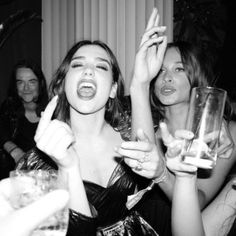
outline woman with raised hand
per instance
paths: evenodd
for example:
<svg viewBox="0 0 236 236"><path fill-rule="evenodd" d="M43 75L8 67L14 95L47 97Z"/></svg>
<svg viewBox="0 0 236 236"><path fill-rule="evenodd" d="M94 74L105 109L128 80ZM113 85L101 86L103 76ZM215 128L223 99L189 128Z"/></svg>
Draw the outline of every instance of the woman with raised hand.
<svg viewBox="0 0 236 236"><path fill-rule="evenodd" d="M47 162L33 149L17 167L30 169L39 168L57 168L62 174L67 173L70 197L70 220L68 235L93 235L97 234L106 235L157 235L156 228L168 227L168 222L155 222L155 230L138 210L143 201L136 201L136 194L154 180L158 181L163 178L165 167L163 160L159 157L157 148L154 143L150 142L145 129L137 131L137 138L140 142L125 142L130 135L129 118L123 109L124 89L123 80L115 57L107 45L99 41L92 41L85 40L77 43L70 49L55 75L50 87L54 96L43 113L35 137L37 147L52 158L52 163ZM158 37L142 45L139 50L144 52L154 43L165 43L163 37ZM162 28L157 27L152 33L164 32ZM152 14L158 14L155 9ZM142 169L138 168L142 162Z"/></svg>
<svg viewBox="0 0 236 236"><path fill-rule="evenodd" d="M198 86L210 86L209 82L210 70L206 71L204 67L204 59L198 47L186 42L176 42L172 43L168 43L166 50L162 51L156 49L162 49L163 43L153 44L147 52L146 57L142 57L144 54L140 53L143 60L141 64L139 59L134 71L134 76L131 85L130 91L132 107L133 118L135 122L133 122L134 127L133 131L137 130L137 128L146 126L145 130L148 136L153 142L154 136L158 145L164 153L166 149L161 139L159 124L161 121L166 123L169 131L174 136L176 130L185 128L188 111L191 92L192 88ZM231 121L225 120L222 126L220 138L220 146L218 152L218 157L217 164L214 171L209 172L199 171L197 180L199 196L201 208L205 207L215 195L222 185L230 169L236 161L234 144L236 141L236 127L235 122ZM149 21L147 29L143 36L142 41L144 44L155 38L157 34L152 34L155 30L158 20L158 15L153 14ZM165 181L161 181L159 185L171 201L175 177L172 173L167 171ZM147 61L149 62L148 70L139 74L139 71L144 69ZM150 90L152 117L150 117L149 92L148 87ZM135 93L140 86L144 92ZM153 123L156 131L154 135L154 132L150 125ZM139 54L141 50L137 54L136 60L140 58ZM158 38L162 37L158 31ZM139 93L145 95L138 97Z"/></svg>

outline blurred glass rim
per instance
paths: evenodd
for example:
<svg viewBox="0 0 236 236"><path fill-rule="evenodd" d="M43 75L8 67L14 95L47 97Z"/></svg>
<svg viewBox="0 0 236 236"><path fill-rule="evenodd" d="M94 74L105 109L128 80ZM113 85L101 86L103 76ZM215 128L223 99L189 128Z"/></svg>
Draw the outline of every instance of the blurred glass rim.
<svg viewBox="0 0 236 236"><path fill-rule="evenodd" d="M10 177L25 176L23 175L32 176L58 176L58 171L56 170L44 170L41 169L37 170L16 170L10 171L10 173L9 177L12 178Z"/></svg>
<svg viewBox="0 0 236 236"><path fill-rule="evenodd" d="M216 87L207 86L205 87L201 86L199 87L195 87L191 90L193 91L196 90L194 91L199 91L197 90L202 91L200 90L208 92L214 92L212 93L217 92L224 93L226 97L227 93L227 91L223 89Z"/></svg>

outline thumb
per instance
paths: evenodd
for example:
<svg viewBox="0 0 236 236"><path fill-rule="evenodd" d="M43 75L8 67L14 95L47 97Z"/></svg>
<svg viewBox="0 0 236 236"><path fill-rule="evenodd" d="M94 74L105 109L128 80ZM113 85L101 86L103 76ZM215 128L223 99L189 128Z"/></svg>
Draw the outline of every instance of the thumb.
<svg viewBox="0 0 236 236"><path fill-rule="evenodd" d="M15 217L14 217L17 222L22 230L26 233L33 230L34 229L42 222L55 213L65 207L68 202L69 198L69 195L67 191L62 189L60 190L56 190L51 192L44 196L40 199L33 203L15 212Z"/></svg>
<svg viewBox="0 0 236 236"><path fill-rule="evenodd" d="M163 142L167 147L170 146L171 143L175 140L173 136L170 133L167 127L166 123L162 122L160 122L159 127L160 125L161 135Z"/></svg>

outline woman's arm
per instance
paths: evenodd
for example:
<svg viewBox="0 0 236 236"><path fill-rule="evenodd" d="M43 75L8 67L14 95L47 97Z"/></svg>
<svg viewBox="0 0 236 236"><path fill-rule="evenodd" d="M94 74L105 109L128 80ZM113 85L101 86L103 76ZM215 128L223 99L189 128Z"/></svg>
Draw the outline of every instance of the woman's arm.
<svg viewBox="0 0 236 236"><path fill-rule="evenodd" d="M226 185L223 189L210 205L207 206L202 213L204 227L207 236L223 235L227 235L235 219L236 215L236 192L235 187L233 188L233 184L236 185L236 178L234 178L226 184Z"/></svg>
<svg viewBox="0 0 236 236"><path fill-rule="evenodd" d="M142 129L147 137L146 141L155 144L155 138L149 96L149 88L151 80L156 76L159 71L161 67L167 43L167 37L163 35L165 27L159 27L159 16L158 12L156 8L154 8L150 17L146 28L141 41L140 46L136 55L135 60L134 68L133 77L131 81L130 90L132 113L132 139L138 141L144 141L146 140L139 140L139 136L137 134L137 129ZM152 178L160 177L164 171L165 165L162 153L158 153L156 157L156 171ZM150 178L150 174L148 177Z"/></svg>
<svg viewBox="0 0 236 236"><path fill-rule="evenodd" d="M3 148L15 161L15 163L17 163L25 153L22 149L17 146L14 142L9 140L4 143Z"/></svg>
<svg viewBox="0 0 236 236"><path fill-rule="evenodd" d="M138 128L142 128L148 137L151 142L155 142L155 138L154 133L152 117L149 98L149 88L151 80L155 77L161 68L164 55L166 49L167 41L167 37L163 35L166 27L159 27L159 16L158 12L156 8L154 8L150 17L146 28L144 33L137 53L135 59L134 69L133 76L130 87L130 91L132 110L132 133L133 139L135 139Z"/></svg>
<svg viewBox="0 0 236 236"><path fill-rule="evenodd" d="M68 190L70 195L69 206L71 209L89 217L92 215L82 179L80 175L79 159L76 151L73 146L74 140L74 136L72 131L70 127L65 123L56 119L52 120L51 118L56 107L57 103L57 95L49 102L42 116L37 129L35 137L36 144L39 149L44 152L54 160L58 166L59 172L68 176Z"/></svg>
<svg viewBox="0 0 236 236"><path fill-rule="evenodd" d="M199 203L198 196L198 192L196 184L196 175L189 175L188 177L180 176L176 176L176 179L173 193L172 206L172 232L174 236L203 236L205 235L204 231Z"/></svg>
<svg viewBox="0 0 236 236"><path fill-rule="evenodd" d="M195 134L186 130L180 130L176 131L175 139L169 132L165 123L160 124L161 135L164 143L167 147L166 156L166 160L167 166L175 176L175 182L173 190L172 203L172 232L174 236L196 236L204 236L204 233L200 209L198 197L198 191L196 183L196 175L197 167L183 163L182 160L182 155L191 155L188 153L183 153L182 150L183 139L191 140ZM193 152L196 151L192 149L189 151Z"/></svg>

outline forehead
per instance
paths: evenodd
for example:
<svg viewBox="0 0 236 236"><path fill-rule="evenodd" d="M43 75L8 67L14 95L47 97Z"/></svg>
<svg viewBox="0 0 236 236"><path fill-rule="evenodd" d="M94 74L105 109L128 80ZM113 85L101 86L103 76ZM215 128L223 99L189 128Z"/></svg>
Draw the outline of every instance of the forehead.
<svg viewBox="0 0 236 236"><path fill-rule="evenodd" d="M178 49L174 48L176 47L170 47L172 48L168 48L165 54L164 60L164 64L166 62L181 62L181 57L179 52Z"/></svg>
<svg viewBox="0 0 236 236"><path fill-rule="evenodd" d="M19 78L29 78L36 77L36 76L33 71L29 68L18 68L16 71L16 77Z"/></svg>
<svg viewBox="0 0 236 236"><path fill-rule="evenodd" d="M76 57L95 58L102 58L106 60L110 61L110 57L106 51L101 47L97 45L85 45L83 46L77 50L73 57L73 58Z"/></svg>

